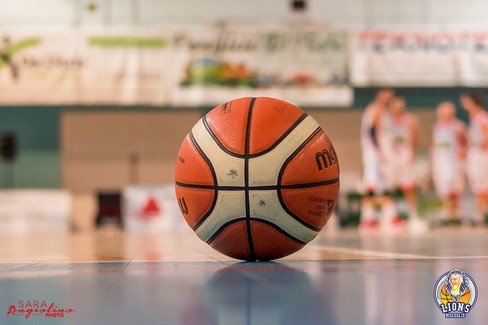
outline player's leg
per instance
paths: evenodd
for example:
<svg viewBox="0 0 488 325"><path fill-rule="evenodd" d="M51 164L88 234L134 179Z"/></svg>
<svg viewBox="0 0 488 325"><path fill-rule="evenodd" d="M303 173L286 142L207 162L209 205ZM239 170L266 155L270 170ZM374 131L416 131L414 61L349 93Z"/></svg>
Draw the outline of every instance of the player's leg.
<svg viewBox="0 0 488 325"><path fill-rule="evenodd" d="M439 225L447 225L452 215L457 208L455 207L457 204L456 199L453 195L453 186L455 182L455 169L452 164L446 164L446 157L442 157L434 156L432 162L432 176L435 192L442 202L442 208L437 221Z"/></svg>
<svg viewBox="0 0 488 325"><path fill-rule="evenodd" d="M415 186L410 186L405 188L403 192L406 198L409 209L408 227L411 232L416 233L421 233L427 231L429 227L426 220L420 218L418 211L418 198Z"/></svg>
<svg viewBox="0 0 488 325"><path fill-rule="evenodd" d="M483 222L485 225L488 224L488 192L485 192L483 198Z"/></svg>
<svg viewBox="0 0 488 325"><path fill-rule="evenodd" d="M436 175L435 176L436 172L434 172L433 180L434 184L435 191L437 195L442 201L442 208L438 216L437 220L438 224L443 225L447 224L449 219L451 209L452 209L451 205L451 201L449 198L449 192L448 185L446 181L440 177Z"/></svg>
<svg viewBox="0 0 488 325"><path fill-rule="evenodd" d="M374 192L369 191L364 194L362 199L361 206L360 223L359 227L362 229L369 229L378 227L378 221L376 215L376 196Z"/></svg>
<svg viewBox="0 0 488 325"><path fill-rule="evenodd" d="M406 150L399 156L399 162L400 166L402 172L399 171L400 176L400 187L402 191L407 202L409 219L418 218L418 204L415 181L415 170L414 153Z"/></svg>
<svg viewBox="0 0 488 325"><path fill-rule="evenodd" d="M363 156L363 181L364 195L361 203L360 222L360 229L373 229L378 227L378 220L376 214L376 209L377 193L381 192L383 187L379 172L379 157L376 149L371 147L365 147L362 152Z"/></svg>
<svg viewBox="0 0 488 325"><path fill-rule="evenodd" d="M428 225L426 220L420 219L418 211L418 199L416 186L415 181L415 162L413 157L414 153L412 152L405 152L402 157L402 169L403 171L401 179L401 188L407 202L409 218L408 216L408 227L411 232L419 233L424 232L428 229Z"/></svg>
<svg viewBox="0 0 488 325"><path fill-rule="evenodd" d="M409 184L402 184L401 189L407 203L409 220L410 219L415 218L418 218L418 201L416 189L415 185L413 184L407 183Z"/></svg>
<svg viewBox="0 0 488 325"><path fill-rule="evenodd" d="M402 226L404 221L398 216L398 212L393 198L394 194L393 195L394 191L386 191L384 195L380 199L382 210L382 215L383 225Z"/></svg>
<svg viewBox="0 0 488 325"><path fill-rule="evenodd" d="M476 226L480 226L487 222L488 220L488 188L482 187L484 188L479 188L476 197L476 203L477 213L474 220L473 224Z"/></svg>
<svg viewBox="0 0 488 325"><path fill-rule="evenodd" d="M454 192L451 192L447 200L448 204L448 211L449 219L448 219L451 223L458 224L461 222L460 216L460 212L459 208L460 204L459 205L460 197L460 193L456 191L452 191Z"/></svg>
<svg viewBox="0 0 488 325"><path fill-rule="evenodd" d="M471 190L475 196L475 211L474 215L471 220L474 225L480 225L483 220L484 208L485 210L486 193L484 193L484 178L486 178L484 167L479 168L486 165L483 165L483 156L481 151L477 148L470 148L467 158L467 174L469 183Z"/></svg>
<svg viewBox="0 0 488 325"><path fill-rule="evenodd" d="M448 199L449 205L449 216L450 220L457 224L461 223L460 210L460 201L461 197L464 187L464 165L462 160L458 159L453 162L452 180L449 184L449 195Z"/></svg>
<svg viewBox="0 0 488 325"><path fill-rule="evenodd" d="M404 224L403 220L399 218L393 197L394 192L398 188L400 183L401 167L398 163L398 160L390 156L389 159L385 159L383 164L381 165L382 169L382 175L384 176L386 187L385 195L381 197L382 215L382 227L385 232L389 232L404 228Z"/></svg>
<svg viewBox="0 0 488 325"><path fill-rule="evenodd" d="M475 206L476 210L473 218L472 221L473 226L478 226L482 224L485 204L484 194L478 191L475 195Z"/></svg>
<svg viewBox="0 0 488 325"><path fill-rule="evenodd" d="M479 177L480 177L480 190L481 188L480 195L480 205L481 205L480 209L482 216L481 223L485 224L488 223L488 174L485 168L488 167L488 150L483 150L481 154L482 166Z"/></svg>

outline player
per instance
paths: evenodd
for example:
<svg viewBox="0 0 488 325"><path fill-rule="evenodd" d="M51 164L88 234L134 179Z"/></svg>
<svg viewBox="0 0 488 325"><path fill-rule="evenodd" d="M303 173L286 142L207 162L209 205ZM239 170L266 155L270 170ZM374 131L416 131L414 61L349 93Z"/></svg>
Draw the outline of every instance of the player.
<svg viewBox="0 0 488 325"><path fill-rule="evenodd" d="M378 202L382 205L383 214L388 215L395 215L396 213L392 199L383 197L384 187L383 177L381 173L381 165L379 142L380 122L389 103L395 95L395 90L388 88L379 89L372 103L367 106L362 116L361 123L361 140L363 167L363 179L364 195L361 205L360 230L376 229L380 226L375 211L375 206Z"/></svg>
<svg viewBox="0 0 488 325"><path fill-rule="evenodd" d="M488 204L488 114L485 110L483 100L480 94L474 93L466 93L461 96L460 101L462 106L469 114L470 123L469 126L469 143L467 157L467 174L469 183L472 190L476 197L476 213L473 222L474 225L481 225L483 222L483 217L487 220Z"/></svg>
<svg viewBox="0 0 488 325"><path fill-rule="evenodd" d="M418 147L419 139L418 120L414 115L406 111L406 104L403 97L397 95L391 102L389 113L384 115L381 124L381 155L384 165L384 172L386 187L391 191L401 190L405 197L408 205L409 219L409 226L411 230L415 232L425 230L426 224L419 219L417 209L417 199L415 185L415 152ZM402 226L402 220L396 217L385 223L386 226Z"/></svg>
<svg viewBox="0 0 488 325"><path fill-rule="evenodd" d="M466 154L467 132L464 123L459 120L455 117L455 105L451 102L444 102L438 105L436 113L437 117L437 121L433 128L432 151L432 162L433 180L436 192L443 202L443 209L441 215L441 223L445 224L449 222L454 223L459 223L459 199L464 187L464 162Z"/></svg>

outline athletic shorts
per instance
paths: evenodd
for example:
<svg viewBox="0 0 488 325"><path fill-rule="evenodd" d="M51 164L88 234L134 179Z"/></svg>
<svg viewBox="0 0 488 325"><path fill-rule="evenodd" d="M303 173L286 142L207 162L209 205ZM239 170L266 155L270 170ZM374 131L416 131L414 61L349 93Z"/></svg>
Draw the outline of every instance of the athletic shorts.
<svg viewBox="0 0 488 325"><path fill-rule="evenodd" d="M363 173L363 188L366 193L374 193L379 195L384 192L384 183L381 170L381 166L380 157L378 151L374 146L364 145L362 149Z"/></svg>
<svg viewBox="0 0 488 325"><path fill-rule="evenodd" d="M403 150L395 153L394 155L392 154L385 156L385 158L383 170L385 182L387 189L391 191L400 188L404 190L414 188L415 184L415 166L413 158L413 154L409 151Z"/></svg>
<svg viewBox="0 0 488 325"><path fill-rule="evenodd" d="M464 161L457 157L437 155L439 156L434 155L432 162L432 173L434 185L436 192L439 197L444 199L453 194L461 194L464 188Z"/></svg>

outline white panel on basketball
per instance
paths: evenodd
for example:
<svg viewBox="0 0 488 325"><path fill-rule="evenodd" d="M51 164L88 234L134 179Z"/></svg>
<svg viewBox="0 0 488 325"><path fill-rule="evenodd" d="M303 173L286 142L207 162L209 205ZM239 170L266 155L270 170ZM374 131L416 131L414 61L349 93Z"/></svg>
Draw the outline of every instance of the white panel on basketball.
<svg viewBox="0 0 488 325"><path fill-rule="evenodd" d="M276 190L263 190L259 191L250 191L250 209L251 219L259 219L266 220L274 224L292 236L304 242L308 242L317 236L318 232L311 229L305 226L289 215L283 208L278 198Z"/></svg>
<svg viewBox="0 0 488 325"><path fill-rule="evenodd" d="M214 208L210 215L206 219L195 231L199 238L200 238L204 241L208 241L214 234L219 229L228 222L238 218L242 218L246 216L245 205L245 190L233 191L228 191L220 190L218 193L218 197Z"/></svg>
<svg viewBox="0 0 488 325"><path fill-rule="evenodd" d="M201 119L192 129L192 133L197 143L211 162L217 177L218 186L245 186L244 175L244 159L232 156L222 150L205 127Z"/></svg>
<svg viewBox="0 0 488 325"><path fill-rule="evenodd" d="M309 116L307 116L295 129L272 150L264 155L249 159L249 186L270 186L277 185L278 177L279 172L285 161L319 126L316 120Z"/></svg>

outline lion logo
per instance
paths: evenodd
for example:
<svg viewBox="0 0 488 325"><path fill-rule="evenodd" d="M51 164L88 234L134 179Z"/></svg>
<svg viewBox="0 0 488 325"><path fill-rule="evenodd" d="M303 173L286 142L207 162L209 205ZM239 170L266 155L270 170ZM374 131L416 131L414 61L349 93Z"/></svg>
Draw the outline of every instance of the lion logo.
<svg viewBox="0 0 488 325"><path fill-rule="evenodd" d="M477 289L476 284L470 275L463 271L457 268L455 268L445 273L438 279L434 288L434 299L437 305L446 318L465 318L467 314L471 311L475 304L477 299Z"/></svg>

